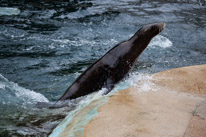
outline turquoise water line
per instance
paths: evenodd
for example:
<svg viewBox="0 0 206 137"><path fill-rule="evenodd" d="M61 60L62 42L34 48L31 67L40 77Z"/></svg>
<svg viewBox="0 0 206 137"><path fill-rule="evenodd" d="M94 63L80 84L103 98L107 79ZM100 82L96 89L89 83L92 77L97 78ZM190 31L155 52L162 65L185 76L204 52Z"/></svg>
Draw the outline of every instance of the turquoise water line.
<svg viewBox="0 0 206 137"><path fill-rule="evenodd" d="M136 74L134 73L130 78L123 81L118 84L118 86L113 89L108 95L104 96L102 96L102 94L103 90L98 93L92 94L87 96L87 98L82 101L79 105L78 108L68 114L66 118L54 129L52 133L49 137L56 137L63 133L67 126L71 123L73 119L79 111L94 101L98 101L97 105L96 103L92 110L89 111L85 116L81 118L81 122L80 122L72 128L74 129L70 131L67 137L76 137L75 134L75 132L81 132L81 135L83 135L84 126L95 117L98 113L98 108L107 103L109 99L110 96L118 92L119 91L126 89L132 86L133 86L133 82L137 84L139 80L143 78L141 74Z"/></svg>
<svg viewBox="0 0 206 137"><path fill-rule="evenodd" d="M90 112L86 114L78 124L73 127L73 130L70 131L67 137L76 137L75 134L75 132L80 132L82 136L83 134L83 132L84 128L82 128L98 114L98 111L97 111L99 107L100 107L108 102L109 97L102 97L104 98L100 98L100 102L98 102L97 106L96 106L91 110L90 111ZM49 137L56 137L60 135L62 133L63 133L66 128L72 121L72 120L76 115L78 111L85 107L93 101L94 100L90 101L85 104L80 105L77 109L73 111L58 125L53 131L50 135Z"/></svg>

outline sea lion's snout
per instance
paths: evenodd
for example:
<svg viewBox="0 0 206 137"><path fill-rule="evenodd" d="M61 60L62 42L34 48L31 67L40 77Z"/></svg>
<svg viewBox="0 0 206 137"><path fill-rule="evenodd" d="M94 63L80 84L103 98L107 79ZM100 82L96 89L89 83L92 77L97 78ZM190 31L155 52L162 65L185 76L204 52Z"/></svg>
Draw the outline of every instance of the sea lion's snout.
<svg viewBox="0 0 206 137"><path fill-rule="evenodd" d="M159 28L159 32L160 32L165 28L166 24L164 23L157 23L157 27Z"/></svg>

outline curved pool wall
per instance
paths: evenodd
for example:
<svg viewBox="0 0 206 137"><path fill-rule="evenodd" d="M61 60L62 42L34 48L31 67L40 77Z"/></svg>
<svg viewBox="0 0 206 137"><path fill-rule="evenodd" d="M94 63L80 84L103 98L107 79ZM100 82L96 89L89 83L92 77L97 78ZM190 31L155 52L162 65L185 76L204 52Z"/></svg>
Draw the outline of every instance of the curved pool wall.
<svg viewBox="0 0 206 137"><path fill-rule="evenodd" d="M80 132L81 135L83 135L84 126L98 114L98 111L97 111L99 107L100 107L108 101L108 97L103 97L105 98L101 98L98 102L99 103L95 105L87 114L83 115L82 119L81 117L81 123L80 121L77 125L76 124L73 128L67 135L69 137L76 137L75 132ZM68 114L66 118L55 128L49 136L50 137L56 137L63 133L63 132L72 121L75 115L79 113L77 112L82 109L88 105L90 103L85 103L87 104L81 105L76 109Z"/></svg>
<svg viewBox="0 0 206 137"><path fill-rule="evenodd" d="M68 113L68 114L64 120L55 128L49 136L52 137L65 136L70 137L74 137L79 136L77 135L83 136L83 131L85 126L98 114L98 109L109 101L109 97L113 95L119 93L117 92L128 88L137 86L137 83L141 81L141 82L144 81L142 85L139 87L141 90L137 92L147 92L150 88L154 91L158 90L157 89L155 85L151 82L152 76L147 74L139 73L131 73L129 77L125 79L121 82L108 94L104 96L101 95L107 90L104 88L96 93L86 96L87 97L80 101L78 107L72 111Z"/></svg>

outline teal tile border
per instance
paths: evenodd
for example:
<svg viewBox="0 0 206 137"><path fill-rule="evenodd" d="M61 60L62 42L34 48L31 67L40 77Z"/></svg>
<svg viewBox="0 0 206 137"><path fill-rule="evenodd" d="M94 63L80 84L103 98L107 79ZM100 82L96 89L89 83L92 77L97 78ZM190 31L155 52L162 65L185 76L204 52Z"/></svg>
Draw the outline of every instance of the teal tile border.
<svg viewBox="0 0 206 137"><path fill-rule="evenodd" d="M90 112L86 114L85 115L80 122L76 125L75 126L73 129L74 130L71 130L67 136L68 137L76 137L74 133L76 132L80 132L83 135L84 126L95 117L98 113L98 108L107 103L109 99L109 97L103 97L98 100L99 101L98 104L95 105L92 110L88 111ZM93 101L95 100L92 100L88 102L88 103L80 105L78 108L68 114L66 118L57 126L49 136L50 137L58 137L66 128L69 123L70 125L70 123L77 113L77 112L88 105Z"/></svg>

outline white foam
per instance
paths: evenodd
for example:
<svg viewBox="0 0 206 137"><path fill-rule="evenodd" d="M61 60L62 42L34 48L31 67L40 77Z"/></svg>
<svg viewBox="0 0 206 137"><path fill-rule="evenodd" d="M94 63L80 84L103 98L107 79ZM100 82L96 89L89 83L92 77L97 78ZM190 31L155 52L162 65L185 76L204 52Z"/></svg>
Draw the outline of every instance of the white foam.
<svg viewBox="0 0 206 137"><path fill-rule="evenodd" d="M158 35L152 39L149 45L151 47L160 46L158 47L166 48L171 47L173 43L167 38L163 36L159 35Z"/></svg>
<svg viewBox="0 0 206 137"><path fill-rule="evenodd" d="M0 7L0 15L5 15L9 16L10 15L16 15L20 14L20 10L18 8L4 7Z"/></svg>
<svg viewBox="0 0 206 137"><path fill-rule="evenodd" d="M97 92L94 93L86 96L86 98L79 103L81 104L83 104L87 103L88 105L91 101L106 97L110 96L117 93L121 90L128 89L126 88L134 87L138 88L138 92L156 91L157 89L156 85L152 82L153 77L149 74L133 72L133 73L130 74L129 77L117 84L116 84L114 89L108 94L103 96L103 94L108 90L105 88L103 88ZM134 94L136 93L132 93L130 94ZM141 83L141 84L138 83L142 82ZM84 103L82 103L83 101Z"/></svg>
<svg viewBox="0 0 206 137"><path fill-rule="evenodd" d="M152 82L152 76L148 74L133 72L135 73L131 73L129 77L123 81L116 85L116 87L111 91L113 92L109 93L109 96L115 93L117 93L118 96L118 91L126 89L132 87L134 87L139 90L135 91L133 91L127 94L135 94L145 92L152 91L156 91L157 89L156 85Z"/></svg>
<svg viewBox="0 0 206 137"><path fill-rule="evenodd" d="M0 83L0 89L5 89L6 86Z"/></svg>
<svg viewBox="0 0 206 137"><path fill-rule="evenodd" d="M13 82L11 82L2 75L0 73L0 86L1 92L0 94L4 94L4 97L8 97L9 98L4 98L5 101L11 101L10 98L17 100L13 102L23 101L25 103L43 102L49 102L47 98L42 95L42 94L34 92L34 91L27 89L24 88L19 86L19 85Z"/></svg>

